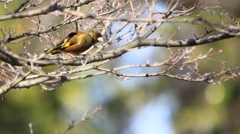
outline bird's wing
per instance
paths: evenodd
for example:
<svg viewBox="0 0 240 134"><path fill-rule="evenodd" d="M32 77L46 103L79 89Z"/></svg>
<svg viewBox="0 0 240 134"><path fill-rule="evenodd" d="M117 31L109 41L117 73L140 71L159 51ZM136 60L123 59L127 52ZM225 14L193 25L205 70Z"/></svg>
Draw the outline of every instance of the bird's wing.
<svg viewBox="0 0 240 134"><path fill-rule="evenodd" d="M73 32L68 35L69 38L61 45L61 49L63 49L73 45L83 45L81 44L85 41L83 40L86 40L86 34L83 32ZM78 36L74 39L72 37L74 36Z"/></svg>
<svg viewBox="0 0 240 134"><path fill-rule="evenodd" d="M72 37L78 34L77 32L72 32L70 33L63 39L58 43L54 49L62 49L67 47L73 44L69 43L69 39L70 41Z"/></svg>

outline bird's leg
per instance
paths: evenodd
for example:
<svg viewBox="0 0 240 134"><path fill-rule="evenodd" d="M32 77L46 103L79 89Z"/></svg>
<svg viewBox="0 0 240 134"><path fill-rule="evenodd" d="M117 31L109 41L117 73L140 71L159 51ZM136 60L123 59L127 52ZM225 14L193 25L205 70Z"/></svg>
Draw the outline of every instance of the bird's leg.
<svg viewBox="0 0 240 134"><path fill-rule="evenodd" d="M75 59L76 61L77 57L76 56L70 53L65 53L67 54L71 57Z"/></svg>

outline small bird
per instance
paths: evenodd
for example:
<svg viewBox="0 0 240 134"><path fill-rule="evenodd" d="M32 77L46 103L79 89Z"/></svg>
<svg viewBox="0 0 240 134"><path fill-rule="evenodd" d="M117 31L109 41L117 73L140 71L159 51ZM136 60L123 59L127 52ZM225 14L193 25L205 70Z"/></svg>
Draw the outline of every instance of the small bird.
<svg viewBox="0 0 240 134"><path fill-rule="evenodd" d="M101 42L103 42L102 34L99 31L95 30L91 30L87 32L82 32L78 31L69 33L66 38L65 38L61 41L53 48L49 49L43 52L48 53L55 54L64 52L74 57L73 55L78 55L89 49L91 46L100 41Z"/></svg>

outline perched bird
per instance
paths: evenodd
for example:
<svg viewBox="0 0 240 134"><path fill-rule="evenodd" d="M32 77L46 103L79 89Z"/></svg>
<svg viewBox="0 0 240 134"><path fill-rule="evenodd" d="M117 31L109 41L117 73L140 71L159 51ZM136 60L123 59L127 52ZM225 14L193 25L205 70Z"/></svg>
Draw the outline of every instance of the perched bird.
<svg viewBox="0 0 240 134"><path fill-rule="evenodd" d="M43 52L48 53L55 54L64 52L70 54L72 57L72 54L77 55L87 50L93 45L98 42L98 41L103 42L103 40L102 36L100 32L96 30L91 30L87 32L80 32L78 31L69 33L66 38L61 41L53 48L49 49Z"/></svg>

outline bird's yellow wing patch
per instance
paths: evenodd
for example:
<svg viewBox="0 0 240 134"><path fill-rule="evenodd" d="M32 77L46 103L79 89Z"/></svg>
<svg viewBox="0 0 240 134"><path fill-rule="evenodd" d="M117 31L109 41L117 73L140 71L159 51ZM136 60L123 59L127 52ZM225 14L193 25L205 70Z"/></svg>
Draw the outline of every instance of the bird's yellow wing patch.
<svg viewBox="0 0 240 134"><path fill-rule="evenodd" d="M86 34L81 32L79 32L79 33L71 38L70 38L66 41L65 42L61 47L63 49L67 48L74 45L81 45L79 46L80 48L83 44L84 40L86 40Z"/></svg>
<svg viewBox="0 0 240 134"><path fill-rule="evenodd" d="M49 53L54 49L49 49L45 51L45 53Z"/></svg>
<svg viewBox="0 0 240 134"><path fill-rule="evenodd" d="M70 46L73 45L69 42L66 42L64 45L63 44L61 48L65 48Z"/></svg>
<svg viewBox="0 0 240 134"><path fill-rule="evenodd" d="M45 53L49 53L54 54L63 52L59 49L49 49L45 51Z"/></svg>

